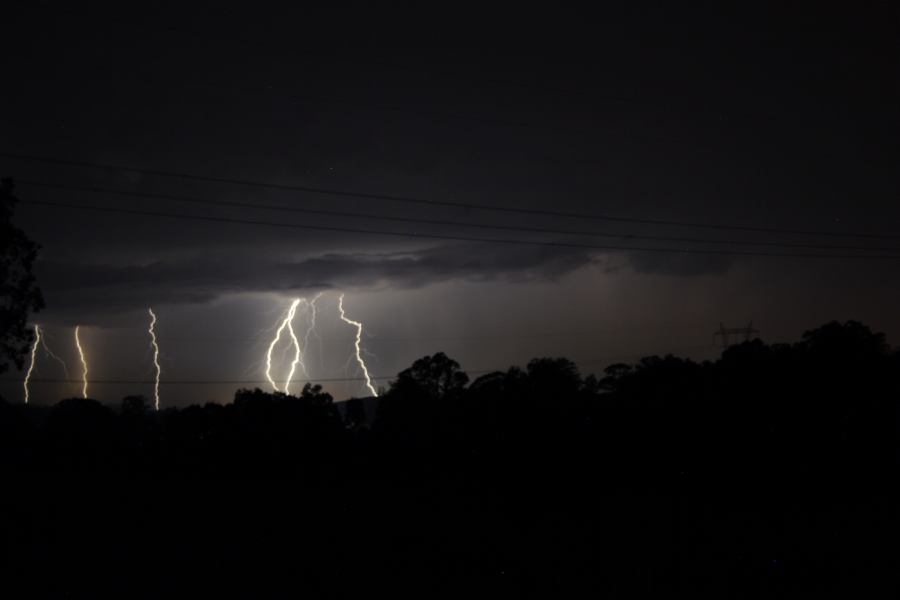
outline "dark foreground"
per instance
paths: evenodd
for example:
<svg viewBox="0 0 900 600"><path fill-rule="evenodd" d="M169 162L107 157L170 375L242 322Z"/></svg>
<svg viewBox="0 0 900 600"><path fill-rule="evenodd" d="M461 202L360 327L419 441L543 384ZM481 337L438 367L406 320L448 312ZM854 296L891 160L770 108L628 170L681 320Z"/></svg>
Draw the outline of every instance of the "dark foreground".
<svg viewBox="0 0 900 600"><path fill-rule="evenodd" d="M717 362L699 364L671 357L650 357L635 365L612 365L602 379L581 377L572 362L547 358L470 382L457 363L440 354L422 359L403 372L378 404L358 400L339 407L322 390L308 385L298 397L243 390L231 404L150 411L143 398L126 398L118 412L91 400L69 399L47 408L0 403L0 520L3 598L306 598L394 596L424 598L476 595L492 597L813 598L896 598L897 434L900 354L863 325L830 323L791 345L746 344L727 350Z"/></svg>
<svg viewBox="0 0 900 600"><path fill-rule="evenodd" d="M889 489L831 486L762 494L747 488L720 489L713 485L662 490L611 488L586 483L603 479L596 474L572 473L501 485L462 479L431 479L427 481L301 483L269 480L118 482L62 478L7 481L2 506L4 588L14 597L154 598L239 597L249 598L370 596L377 593L428 598L475 594L496 597L703 597L736 598L895 597L893 532L897 506Z"/></svg>

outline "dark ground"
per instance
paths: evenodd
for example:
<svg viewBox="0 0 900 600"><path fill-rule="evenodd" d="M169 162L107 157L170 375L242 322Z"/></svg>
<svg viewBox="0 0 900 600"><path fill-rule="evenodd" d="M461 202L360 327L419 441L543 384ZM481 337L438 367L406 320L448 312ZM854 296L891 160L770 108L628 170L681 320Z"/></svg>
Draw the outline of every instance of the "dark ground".
<svg viewBox="0 0 900 600"><path fill-rule="evenodd" d="M392 479L305 482L267 479L110 480L99 478L44 477L7 480L2 503L5 582L24 586L14 597L286 597L340 597L381 592L422 597L457 597L464 592L506 597L692 597L789 598L843 595L864 598L893 597L895 500L889 487L821 483L816 487L793 484L765 495L748 486L718 487L715 482L680 484L664 489L604 484L604 474L583 465L568 472L556 472L532 481L504 481L501 473L488 482L463 476L431 478L415 482Z"/></svg>
<svg viewBox="0 0 900 600"><path fill-rule="evenodd" d="M298 397L239 390L233 403L151 412L141 397L126 398L118 412L91 400L69 399L49 408L0 403L2 586L9 598L349 597L382 595L425 598L478 594L491 597L816 598L896 598L898 352L860 323L829 323L792 346L749 342L726 351L718 362L698 364L672 357L648 357L636 365L611 365L603 379L582 378L569 360L544 359L470 382L457 364L442 354L423 358L399 375L371 420L364 415L365 401L353 401L340 410L322 390L308 385Z"/></svg>

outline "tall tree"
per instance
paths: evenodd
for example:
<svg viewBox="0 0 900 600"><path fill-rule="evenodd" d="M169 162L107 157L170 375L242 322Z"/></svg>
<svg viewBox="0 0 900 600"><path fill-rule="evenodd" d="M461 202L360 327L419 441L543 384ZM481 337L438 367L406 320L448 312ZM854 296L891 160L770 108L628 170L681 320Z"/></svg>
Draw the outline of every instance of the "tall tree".
<svg viewBox="0 0 900 600"><path fill-rule="evenodd" d="M17 200L13 194L13 181L8 177L0 182L0 373L7 371L11 363L21 369L30 346L34 339L34 333L28 326L29 314L41 310L44 306L43 296L35 281L33 266L40 246L29 239L23 231L13 225L12 219Z"/></svg>
<svg viewBox="0 0 900 600"><path fill-rule="evenodd" d="M426 356L415 361L411 367L398 374L397 381L392 384L392 390L402 392L409 390L414 390L433 400L442 400L459 395L468 383L468 376L456 361L440 352L432 356Z"/></svg>

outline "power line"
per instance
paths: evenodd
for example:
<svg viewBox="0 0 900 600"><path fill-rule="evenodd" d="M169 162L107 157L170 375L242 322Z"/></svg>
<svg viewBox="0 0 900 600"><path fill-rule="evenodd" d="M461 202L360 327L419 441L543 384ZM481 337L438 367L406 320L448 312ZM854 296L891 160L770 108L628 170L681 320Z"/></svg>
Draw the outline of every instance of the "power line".
<svg viewBox="0 0 900 600"><path fill-rule="evenodd" d="M245 208L327 216L443 226L463 227L531 233L624 239L639 239L670 242L749 246L800 248L809 249L864 251L885 252L900 252L900 248L893 248L780 242L734 240L664 236L624 233L616 233L529 227L410 217L388 216L357 212L302 208L289 206L209 199L170 194L137 192L100 187L50 183L17 179L16 183L30 186L69 191L107 194L139 198L166 200L188 203L236 208Z"/></svg>
<svg viewBox="0 0 900 600"><path fill-rule="evenodd" d="M729 250L685 249L586 244L566 242L522 240L502 238L482 238L466 236L402 232L331 226L273 222L210 216L190 215L152 211L106 207L39 200L22 201L31 205L49 206L69 209L174 219L307 230L322 231L423 239L432 239L493 244L543 246L591 250L688 254L790 258L837 259L857 260L862 259L891 260L900 259L900 255L857 255L757 252Z"/></svg>
<svg viewBox="0 0 900 600"><path fill-rule="evenodd" d="M270 385L271 381L265 380L167 380L161 379L159 385ZM142 384L153 385L156 381L147 379L90 379L90 385L100 384L105 385L120 385L130 384L135 385ZM28 383L63 384L81 384L84 380L76 379L31 378ZM313 384L320 383L353 382L366 381L363 377L342 377L340 378L317 378L308 382ZM374 380L387 380L398 377L396 374L388 376L369 376ZM0 381L7 383L13 383L22 384L20 379L5 378ZM495 371L465 371L468 373L481 374Z"/></svg>
<svg viewBox="0 0 900 600"><path fill-rule="evenodd" d="M161 379L159 385L271 385L270 380L169 380ZM90 379L90 385L100 384L105 385L123 385L127 384L138 385L152 385L156 381L147 379ZM28 383L61 384L83 384L83 379L55 378L31 378ZM323 383L358 382L366 382L366 377L334 377L332 378L316 378L308 382L312 384ZM461 369L465 373L478 375L497 372L506 372L507 369L477 370ZM370 376L370 380L388 380L397 378L399 374L381 376ZM0 382L22 384L22 379L3 378Z"/></svg>
<svg viewBox="0 0 900 600"><path fill-rule="evenodd" d="M606 335L618 335L611 332L586 332L548 332L529 334L506 335L502 334L491 335L413 337L401 337L374 335L366 336L365 341L380 345L386 343L419 343L526 340L553 339L591 339ZM167 344L211 344L234 343L270 343L261 337L199 337L195 336L187 337L168 337L160 336L160 340ZM329 338L322 341L326 344L336 344L353 343L354 337L345 338ZM672 349L668 351L712 347L707 344L702 346L688 346ZM42 324L42 336L44 328Z"/></svg>
<svg viewBox="0 0 900 600"><path fill-rule="evenodd" d="M191 173L133 167L1 151L0 157L65 166L121 171L153 176L175 178L190 181L198 181L297 192L302 192L341 197L348 197L432 206L439 206L517 214L524 214L629 223L725 230L833 237L848 237L878 239L900 239L900 234L877 234L857 232L836 232L704 223L669 220L617 217L602 214L505 207L463 202L434 200L405 196L359 192L320 187L273 183L264 181L205 176Z"/></svg>
<svg viewBox="0 0 900 600"><path fill-rule="evenodd" d="M191 379L169 380L162 379L159 383L163 385L270 385L270 380L222 379ZM574 364L588 364L607 363L618 360L638 359L655 355L644 353L641 354L620 355L583 359L571 359ZM156 380L148 379L90 379L90 385L153 385ZM366 382L366 377L338 377L312 378L306 381L311 384L353 382ZM28 383L61 384L83 384L83 379L61 378L31 378ZM517 366L513 365L504 368L486 369L459 369L469 375L482 375L492 373L504 373ZM384 381L399 378L400 372L390 375L370 375L370 379ZM695 349L714 349L709 344L681 348L682 350ZM21 384L22 379L2 378L0 382L7 383Z"/></svg>

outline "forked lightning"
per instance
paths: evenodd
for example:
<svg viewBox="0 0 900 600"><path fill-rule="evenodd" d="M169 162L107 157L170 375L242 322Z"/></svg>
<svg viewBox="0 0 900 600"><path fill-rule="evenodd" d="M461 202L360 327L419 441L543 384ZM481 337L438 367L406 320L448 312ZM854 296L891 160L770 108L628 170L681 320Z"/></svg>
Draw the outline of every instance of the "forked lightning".
<svg viewBox="0 0 900 600"><path fill-rule="evenodd" d="M371 379L365 363L361 355L361 342L363 327L362 323L347 318L343 306L344 293L339 296L338 307L341 320L355 327L356 331L355 344L354 342L356 360L360 367L365 378L366 385L372 395L377 397L378 395L371 382Z"/></svg>
<svg viewBox="0 0 900 600"><path fill-rule="evenodd" d="M290 382L296 369L297 364L302 361L302 353L299 342L293 329L292 322L295 316L298 304L304 299L296 298L293 301L278 329L274 338L270 344L266 356L266 376L274 391L281 391L276 381L272 375L272 354L281 337L283 331L287 329L294 348L294 357L288 377L284 387L284 392L289 393Z"/></svg>

